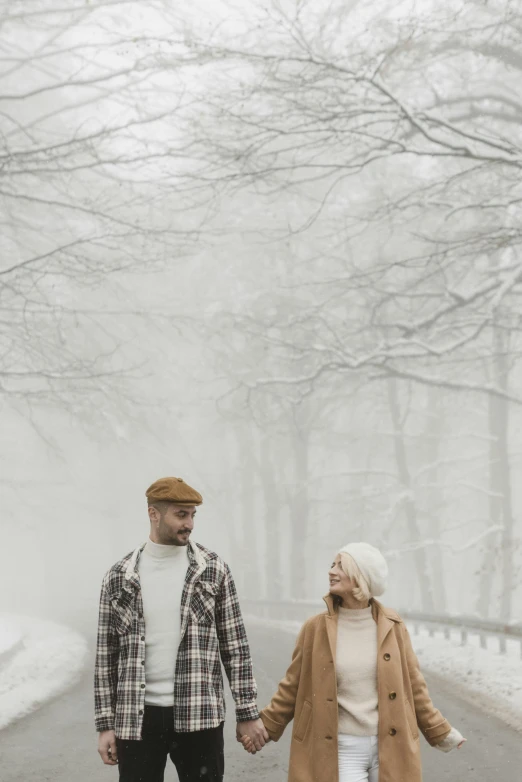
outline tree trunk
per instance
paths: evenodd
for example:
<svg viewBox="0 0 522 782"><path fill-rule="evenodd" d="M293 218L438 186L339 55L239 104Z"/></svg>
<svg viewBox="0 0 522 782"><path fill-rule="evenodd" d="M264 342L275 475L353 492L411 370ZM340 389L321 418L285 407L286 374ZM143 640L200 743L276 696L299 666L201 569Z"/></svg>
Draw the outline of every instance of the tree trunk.
<svg viewBox="0 0 522 782"><path fill-rule="evenodd" d="M294 492L291 502L291 538L290 563L290 594L293 599L303 599L308 596L306 590L307 579L306 568L306 544L308 533L309 505L308 487L309 481L309 432L296 424L293 430L293 437L292 441L295 470L295 485Z"/></svg>
<svg viewBox="0 0 522 782"><path fill-rule="evenodd" d="M229 561L238 591L242 596L244 593L244 578L245 574L243 562L243 546L244 532L242 522L242 514L240 509L239 513L233 513L230 522L231 526L229 538ZM228 476L226 491L230 494L235 489L237 492L237 475L241 475L241 440L238 431L231 428L223 437L226 444L227 452L234 455L235 459L234 464L234 472Z"/></svg>
<svg viewBox="0 0 522 782"><path fill-rule="evenodd" d="M488 501L489 519L487 523L495 526L502 524L502 508L501 485L498 433L498 422L502 419L498 409L500 400L490 394L488 402L489 452L489 469L489 497ZM486 538L482 548L483 556L483 561L478 573L479 579L479 592L477 600L477 610L480 615L488 619L491 615L492 609L493 587L498 566L499 532Z"/></svg>
<svg viewBox="0 0 522 782"><path fill-rule="evenodd" d="M499 399L495 409L496 415L494 416L495 434L493 445L496 451L496 461L498 465L498 479L500 492L501 516L503 529L501 535L501 582L502 586L500 598L500 619L506 623L511 620L514 576L513 558L514 550L513 532L514 528L509 452L509 402L505 399ZM506 355L508 348L509 337L497 329L495 365L497 381L503 390L508 391L509 379L509 367Z"/></svg>
<svg viewBox="0 0 522 782"><path fill-rule="evenodd" d="M513 559L514 549L513 535L514 527L509 451L509 401L490 395L488 402L490 443L489 452L489 519L491 524L503 526L502 532L488 538L484 548L483 563L480 575L480 588L477 609L483 616L488 617L496 607L492 607L493 589L497 568L500 564L501 572L500 618L507 622L511 620L513 591L514 569ZM506 356L508 338L498 329L494 331L494 382L507 393L509 384L509 368Z"/></svg>
<svg viewBox="0 0 522 782"><path fill-rule="evenodd" d="M417 511L413 488L407 458L407 454L397 390L397 384L395 379L391 378L388 381L388 397L394 433L394 444L399 480L403 488L405 495L403 503L409 539L414 544L421 541L421 537L417 517ZM418 579L422 610L429 612L434 612L433 589L426 554L424 548L417 548L413 553Z"/></svg>
<svg viewBox="0 0 522 782"><path fill-rule="evenodd" d="M281 504L280 493L273 466L275 462L274 456L276 452L274 434L262 434L260 449L260 464L259 468L265 508L264 512L265 558L265 574L268 600L278 600L282 598L283 590L281 567Z"/></svg>
<svg viewBox="0 0 522 782"><path fill-rule="evenodd" d="M440 450L440 436L442 417L440 401L441 391L435 388L428 388L428 415L426 431L427 436L424 443L425 462L428 467L424 472L426 485L423 492L425 499L431 532L431 536L437 541L441 539L442 535L439 512L442 489L439 485L439 478L440 470L438 465ZM433 594L433 604L437 613L445 613L447 608L444 572L444 561L440 546L434 546L431 560L433 584L437 584Z"/></svg>
<svg viewBox="0 0 522 782"><path fill-rule="evenodd" d="M244 597L252 599L264 597L264 592L262 574L262 550L260 544L260 535L256 504L256 488L257 466L255 454L255 437L251 426L245 425L238 428L238 442L239 468L238 473L240 477L241 515L239 522L240 527L238 548L241 552L240 559L242 566L241 588Z"/></svg>

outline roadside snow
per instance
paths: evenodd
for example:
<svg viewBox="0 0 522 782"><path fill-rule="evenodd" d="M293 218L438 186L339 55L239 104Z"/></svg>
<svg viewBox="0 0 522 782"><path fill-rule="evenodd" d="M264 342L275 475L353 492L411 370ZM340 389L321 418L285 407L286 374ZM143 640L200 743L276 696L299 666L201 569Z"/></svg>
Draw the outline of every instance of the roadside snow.
<svg viewBox="0 0 522 782"><path fill-rule="evenodd" d="M520 658L520 646L518 642L508 641L506 654L500 654L495 638L491 638L486 649L480 648L478 636L470 635L467 644L462 646L459 631L452 631L448 640L438 634L434 637L430 637L427 630L422 628L419 635L414 635L412 626L407 624L421 668L454 683L456 695L468 695L467 700L486 711L495 715L517 729L522 729L522 662Z"/></svg>
<svg viewBox="0 0 522 782"><path fill-rule="evenodd" d="M459 631L452 631L448 640L440 632L431 638L427 629L422 628L418 635L413 634L413 627L407 622L413 645L422 669L450 682L456 695L464 698L483 710L500 718L518 730L522 730L522 665L519 642L508 642L506 655L500 653L495 639L491 638L486 649L480 648L478 637L469 636L467 646L462 646ZM280 630L289 633L295 637L302 626L302 622L294 621L263 619L252 615L245 618L248 622Z"/></svg>
<svg viewBox="0 0 522 782"><path fill-rule="evenodd" d="M0 617L0 659L14 648L18 644L21 639L21 631L15 619L6 617Z"/></svg>
<svg viewBox="0 0 522 782"><path fill-rule="evenodd" d="M17 628L23 640L22 648L0 668L0 729L40 707L47 701L62 693L76 682L85 664L87 653L87 643L79 634L66 627L56 623L25 616L0 615L0 638L8 639L10 632Z"/></svg>

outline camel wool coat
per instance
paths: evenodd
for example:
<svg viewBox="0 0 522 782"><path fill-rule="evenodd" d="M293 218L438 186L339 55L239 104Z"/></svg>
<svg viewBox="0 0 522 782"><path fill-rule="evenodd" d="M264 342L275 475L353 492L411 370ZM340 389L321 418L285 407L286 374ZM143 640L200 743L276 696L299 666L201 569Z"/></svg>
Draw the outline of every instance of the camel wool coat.
<svg viewBox="0 0 522 782"><path fill-rule="evenodd" d="M338 616L337 601L330 594L324 598L328 610L307 620L299 633L291 663L271 702L260 714L271 740L278 741L291 719L293 723L288 782L338 782L338 711L336 670L335 666ZM419 737L419 730L433 747L449 734L451 727L432 703L404 622L398 614L371 599L372 614L377 624L378 659L377 663L379 726L378 730L379 782L421 782L422 776Z"/></svg>

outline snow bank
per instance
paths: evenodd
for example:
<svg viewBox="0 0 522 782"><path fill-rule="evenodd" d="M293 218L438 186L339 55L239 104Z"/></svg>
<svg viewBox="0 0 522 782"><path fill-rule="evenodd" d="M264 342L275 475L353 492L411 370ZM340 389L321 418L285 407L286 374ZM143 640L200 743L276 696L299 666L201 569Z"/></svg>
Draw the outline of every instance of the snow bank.
<svg viewBox="0 0 522 782"><path fill-rule="evenodd" d="M4 664L0 664L0 729L17 719L28 714L41 706L50 699L62 693L77 681L86 662L87 644L83 637L68 628L56 623L23 616L0 615L0 637L6 641L18 632L17 644L21 642L21 648Z"/></svg>
<svg viewBox="0 0 522 782"><path fill-rule="evenodd" d="M486 649L479 647L479 638L469 635L467 646L462 646L459 630L450 632L450 639L445 639L441 632L431 638L427 629L421 629L419 635L414 635L412 626L407 623L413 645L422 669L450 682L452 692L481 709L500 718L516 729L522 730L522 664L520 658L520 646L518 642L508 641L506 654L500 654L495 638L491 638ZM273 620L249 616L245 619L250 623L281 630L296 636L302 625L300 621Z"/></svg>
<svg viewBox="0 0 522 782"><path fill-rule="evenodd" d="M452 691L478 707L502 719L516 729L522 730L522 663L520 657L520 645L518 641L508 641L506 654L501 654L498 649L498 643L494 637L489 638L488 646L484 649L479 646L479 636L470 634L466 646L461 645L460 632L452 631L448 640L438 635L430 637L426 629L421 629L419 635L414 635L412 627L407 624L421 668L452 682Z"/></svg>
<svg viewBox="0 0 522 782"><path fill-rule="evenodd" d="M21 630L15 619L8 617L0 617L0 666L3 660L14 650L20 642L22 637Z"/></svg>

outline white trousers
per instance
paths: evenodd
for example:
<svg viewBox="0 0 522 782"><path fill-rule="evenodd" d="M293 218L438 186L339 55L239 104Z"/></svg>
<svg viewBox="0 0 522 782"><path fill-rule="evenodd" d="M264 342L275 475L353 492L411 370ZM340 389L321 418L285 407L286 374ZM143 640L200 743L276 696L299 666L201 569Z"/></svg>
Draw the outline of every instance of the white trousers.
<svg viewBox="0 0 522 782"><path fill-rule="evenodd" d="M379 772L378 747L378 736L355 736L338 734L339 782L378 782Z"/></svg>

